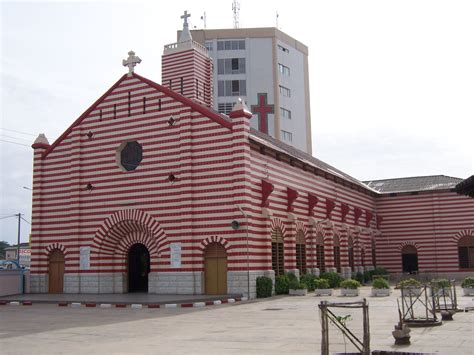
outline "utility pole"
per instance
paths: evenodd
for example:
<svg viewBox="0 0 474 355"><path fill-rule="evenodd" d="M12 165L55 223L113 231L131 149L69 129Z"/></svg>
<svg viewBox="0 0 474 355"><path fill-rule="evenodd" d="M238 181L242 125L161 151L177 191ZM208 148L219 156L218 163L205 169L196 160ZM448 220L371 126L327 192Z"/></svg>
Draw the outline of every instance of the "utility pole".
<svg viewBox="0 0 474 355"><path fill-rule="evenodd" d="M20 237L21 219L21 215L23 215L19 212L16 216L18 216L18 231L17 248L17 260L19 266L20 264Z"/></svg>

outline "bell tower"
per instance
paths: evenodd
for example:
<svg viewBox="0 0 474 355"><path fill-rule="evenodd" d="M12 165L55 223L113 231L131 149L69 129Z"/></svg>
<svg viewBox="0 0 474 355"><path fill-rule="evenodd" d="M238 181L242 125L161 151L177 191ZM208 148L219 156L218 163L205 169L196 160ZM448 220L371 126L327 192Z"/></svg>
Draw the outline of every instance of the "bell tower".
<svg viewBox="0 0 474 355"><path fill-rule="evenodd" d="M183 20L183 30L177 43L165 45L162 57L162 85L189 98L209 107L213 107L213 81L212 77L213 73L213 62L208 53L206 48L193 40L189 28L188 19L191 15L186 10L181 17Z"/></svg>

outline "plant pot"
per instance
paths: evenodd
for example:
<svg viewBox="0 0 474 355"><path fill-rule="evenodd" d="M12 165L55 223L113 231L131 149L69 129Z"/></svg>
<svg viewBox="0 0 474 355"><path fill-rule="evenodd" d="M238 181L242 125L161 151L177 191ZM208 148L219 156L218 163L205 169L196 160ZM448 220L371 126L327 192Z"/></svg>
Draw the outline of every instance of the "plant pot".
<svg viewBox="0 0 474 355"><path fill-rule="evenodd" d="M292 296L306 296L307 294L307 289L289 289L289 295Z"/></svg>
<svg viewBox="0 0 474 355"><path fill-rule="evenodd" d="M474 296L474 287L470 287L466 288L463 288L463 292L464 296Z"/></svg>
<svg viewBox="0 0 474 355"><path fill-rule="evenodd" d="M351 297L358 296L359 294L359 289L347 289L341 288L341 296L346 296Z"/></svg>
<svg viewBox="0 0 474 355"><path fill-rule="evenodd" d="M382 289L372 288L371 293L372 296L377 297L385 297L390 295L390 289Z"/></svg>
<svg viewBox="0 0 474 355"><path fill-rule="evenodd" d="M332 294L332 289L315 289L315 296L331 296Z"/></svg>
<svg viewBox="0 0 474 355"><path fill-rule="evenodd" d="M409 288L405 288L401 289L401 292L402 296L409 297L418 297L421 293L421 288L411 287Z"/></svg>

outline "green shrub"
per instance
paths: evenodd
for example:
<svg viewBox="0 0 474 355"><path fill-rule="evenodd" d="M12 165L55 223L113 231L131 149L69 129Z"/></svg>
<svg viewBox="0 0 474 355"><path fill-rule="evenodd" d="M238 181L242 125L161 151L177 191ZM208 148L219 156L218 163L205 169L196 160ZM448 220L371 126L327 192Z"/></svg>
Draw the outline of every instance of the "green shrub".
<svg viewBox="0 0 474 355"><path fill-rule="evenodd" d="M314 285L315 289L327 289L331 288L329 283L327 279L322 279L323 278L319 279L315 279L314 281Z"/></svg>
<svg viewBox="0 0 474 355"><path fill-rule="evenodd" d="M474 288L474 277L466 277L463 281L461 285L462 288Z"/></svg>
<svg viewBox="0 0 474 355"><path fill-rule="evenodd" d="M340 285L341 288L350 289L358 289L361 285L359 281L351 279L346 279L341 282Z"/></svg>
<svg viewBox="0 0 474 355"><path fill-rule="evenodd" d="M388 281L383 278L378 278L373 281L372 287L376 289L389 289L390 287Z"/></svg>
<svg viewBox="0 0 474 355"><path fill-rule="evenodd" d="M298 281L298 277L295 274L291 273L286 273L285 275L287 276L289 281L296 280Z"/></svg>
<svg viewBox="0 0 474 355"><path fill-rule="evenodd" d="M411 278L399 282L397 286L397 288L417 287L417 288L421 287L421 283L415 279Z"/></svg>
<svg viewBox="0 0 474 355"><path fill-rule="evenodd" d="M381 276L386 276L388 275L388 271L384 268L380 267L377 267L372 270L368 270L363 273L364 280L364 284L365 283L372 281L375 278L377 278Z"/></svg>
<svg viewBox="0 0 474 355"><path fill-rule="evenodd" d="M364 283L364 274L360 273L362 272L357 272L352 278L360 282L361 284Z"/></svg>
<svg viewBox="0 0 474 355"><path fill-rule="evenodd" d="M275 277L275 292L277 295L284 294L288 294L289 292L289 283L290 281L287 275L280 275Z"/></svg>
<svg viewBox="0 0 474 355"><path fill-rule="evenodd" d="M300 281L306 284L307 286L308 291L314 291L315 289L314 281L318 279L317 278L315 275L311 274L305 274L300 277Z"/></svg>
<svg viewBox="0 0 474 355"><path fill-rule="evenodd" d="M450 288L451 286L451 284L449 280L445 279L435 279L431 280L430 284L433 289L441 289Z"/></svg>
<svg viewBox="0 0 474 355"><path fill-rule="evenodd" d="M305 283L301 282L296 279L293 279L289 281L289 289L297 290L298 289L307 289L307 285Z"/></svg>
<svg viewBox="0 0 474 355"><path fill-rule="evenodd" d="M268 277L262 276L261 277L257 277L256 281L257 293L257 298L262 298L271 297L272 295L272 285L273 287L272 279Z"/></svg>
<svg viewBox="0 0 474 355"><path fill-rule="evenodd" d="M325 272L320 275L320 279L321 278L328 280L330 287L330 288L334 288L339 287L340 283L344 280L338 273L334 272Z"/></svg>

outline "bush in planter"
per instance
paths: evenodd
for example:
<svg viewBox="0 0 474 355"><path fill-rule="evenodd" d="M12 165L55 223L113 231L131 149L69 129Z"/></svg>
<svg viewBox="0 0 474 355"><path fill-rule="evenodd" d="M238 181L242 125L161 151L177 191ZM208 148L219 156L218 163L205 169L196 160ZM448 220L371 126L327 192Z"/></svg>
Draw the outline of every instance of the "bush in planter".
<svg viewBox="0 0 474 355"><path fill-rule="evenodd" d="M376 289L389 289L390 287L388 281L383 278L378 278L374 280L372 284L372 287Z"/></svg>
<svg viewBox="0 0 474 355"><path fill-rule="evenodd" d="M351 279L345 279L347 280L343 280L340 284L340 287L346 289L358 289L361 285L359 281Z"/></svg>
<svg viewBox="0 0 474 355"><path fill-rule="evenodd" d="M320 278L321 279L316 279L314 282L315 289L329 289L331 288L329 283L328 280Z"/></svg>
<svg viewBox="0 0 474 355"><path fill-rule="evenodd" d="M380 267L377 267L372 270L369 270L365 271L363 275L365 284L366 283L372 281L374 278L374 276L386 276L388 275L388 271L384 268Z"/></svg>
<svg viewBox="0 0 474 355"><path fill-rule="evenodd" d="M325 272L320 275L320 279L321 278L328 280L330 287L330 288L334 288L339 287L340 283L344 280L338 273L334 272Z"/></svg>
<svg viewBox="0 0 474 355"><path fill-rule="evenodd" d="M421 283L415 279L411 278L409 279L408 279L401 281L397 284L397 288L405 288L410 287L415 288L419 288L421 287Z"/></svg>
<svg viewBox="0 0 474 355"><path fill-rule="evenodd" d="M466 277L461 284L461 287L464 288L474 288L474 277Z"/></svg>
<svg viewBox="0 0 474 355"><path fill-rule="evenodd" d="M291 273L286 273L285 275L287 276L289 281L296 280L298 280L298 278L295 274Z"/></svg>
<svg viewBox="0 0 474 355"><path fill-rule="evenodd" d="M288 294L289 292L289 283L290 281L288 276L286 275L280 275L275 277L275 292L277 295L282 294Z"/></svg>
<svg viewBox="0 0 474 355"><path fill-rule="evenodd" d="M314 291L315 289L314 281L318 279L317 278L315 275L311 274L305 274L300 277L300 281L306 284L307 286L308 291Z"/></svg>
<svg viewBox="0 0 474 355"><path fill-rule="evenodd" d="M449 280L445 279L435 279L431 280L430 284L433 289L441 289L450 288L451 286L451 284Z"/></svg>
<svg viewBox="0 0 474 355"><path fill-rule="evenodd" d="M257 293L257 298L262 298L271 297L272 295L272 279L268 277L262 276L261 277L257 277L256 281Z"/></svg>
<svg viewBox="0 0 474 355"><path fill-rule="evenodd" d="M307 289L307 285L305 283L301 282L296 279L293 279L289 281L289 289L297 290L300 289Z"/></svg>

